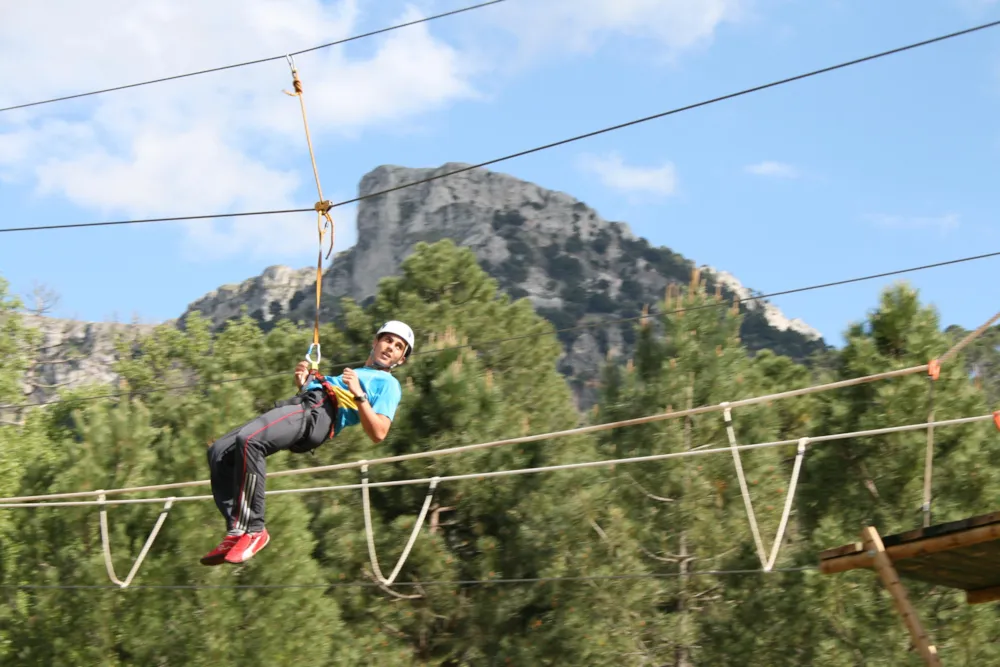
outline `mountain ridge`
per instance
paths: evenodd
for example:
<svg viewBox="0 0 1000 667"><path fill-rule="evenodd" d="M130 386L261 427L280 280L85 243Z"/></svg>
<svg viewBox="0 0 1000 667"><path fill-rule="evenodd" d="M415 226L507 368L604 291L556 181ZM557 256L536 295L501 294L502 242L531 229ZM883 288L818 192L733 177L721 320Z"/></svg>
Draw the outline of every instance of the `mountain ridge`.
<svg viewBox="0 0 1000 667"><path fill-rule="evenodd" d="M636 236L625 222L609 221L576 197L501 173L479 168L443 178L435 178L470 165L452 162L436 168L411 168L384 164L368 172L359 182L358 241L354 246L337 254L324 273L320 317L328 322L337 318L343 296L362 304L375 295L379 280L395 274L418 243L448 239L475 252L479 265L497 281L500 289L514 298L529 298L537 312L557 327L565 351L559 367L573 387L581 409L596 401L595 383L606 360L629 356L634 340L633 322L606 323L638 317L648 305L661 302L668 285L689 282L693 271L699 271L711 289L717 285L727 300L742 299L745 318L741 336L752 351L768 348L801 361L828 348L819 332L800 320L786 317L775 305L759 299L731 273L695 263L668 248L651 246L646 239ZM294 268L276 264L242 282L223 285L192 301L179 317L162 323L183 328L185 317L197 310L217 328L246 311L266 329L283 319L309 324L315 317L315 267ZM72 386L90 381L111 382L114 375L108 368L114 357L103 335L131 330L132 325L75 322L35 320L52 340L67 340L66 330L84 342L83 354L73 362L40 359L35 371L45 384ZM31 390L32 399L42 398L37 387ZM411 187L391 190L415 181L425 181Z"/></svg>
<svg viewBox="0 0 1000 667"><path fill-rule="evenodd" d="M688 282L694 269L700 271L712 288L717 282L726 298L752 299L753 293L732 274L696 264L666 247L655 247L633 233L626 222L608 221L576 197L501 173L479 168L442 178L437 177L471 166L453 161L432 169L382 165L367 173L358 184L357 245L337 254L324 276L320 318L336 318L342 296L362 303L373 296L382 277L393 275L418 243L448 239L474 252L481 267L498 281L500 289L514 298L528 298L539 313L561 330L602 321L637 317L646 305L660 302L668 285ZM299 322L312 321L315 268L292 269L278 264L238 285L225 287L191 303L185 314L198 311L218 327L237 314L243 296L251 316L266 326L284 317ZM582 404L591 403L595 396L583 386L598 377L605 358L628 355L633 338L630 322L619 326L590 327L574 334L560 333L567 352L559 365L573 383ZM747 315L744 332L748 347L755 350L768 347L801 361L827 348L820 333L801 320L786 317L776 306L765 301L750 301L743 306ZM417 181L413 187L392 190Z"/></svg>

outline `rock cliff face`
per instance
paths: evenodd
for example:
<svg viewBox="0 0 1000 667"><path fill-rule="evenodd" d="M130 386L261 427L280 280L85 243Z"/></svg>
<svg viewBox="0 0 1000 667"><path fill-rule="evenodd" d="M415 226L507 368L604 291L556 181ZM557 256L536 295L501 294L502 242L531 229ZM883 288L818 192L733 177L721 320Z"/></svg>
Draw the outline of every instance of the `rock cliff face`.
<svg viewBox="0 0 1000 667"><path fill-rule="evenodd" d="M580 200L500 173L477 169L359 202L357 245L338 255L324 276L323 318L335 316L343 295L362 303L375 294L380 278L394 274L419 242L433 242L447 238L474 251L482 267L514 298L529 298L538 312L561 330L607 319L636 317L645 305L660 302L669 283L688 283L694 263L664 247L655 247L632 234L625 223L606 221ZM151 330L150 326L77 322L29 316L29 323L42 331L45 343L24 390L30 401L45 401L59 387L90 383L113 383L114 336L120 332L133 336ZM315 285L314 270L276 266L240 284L223 286L192 303L187 312L198 310L218 327L240 314L243 307L265 327L283 318L306 323L312 321ZM573 386L582 408L597 398L593 385L607 356L630 355L633 338L632 323L561 332L565 353L559 364ZM799 320L786 318L772 303L748 301L742 336L750 350L769 348L799 360L825 347L820 334ZM365 175L358 188L361 196L464 167L453 162L432 170L382 166ZM702 274L713 288L717 282L727 297L750 298L754 295L731 274L702 266Z"/></svg>
<svg viewBox="0 0 1000 667"><path fill-rule="evenodd" d="M117 336L122 335L130 339L151 332L154 327L150 325L107 323L91 323L26 314L23 319L25 326L38 330L41 336L38 355L28 372L23 388L26 402L43 402L50 399L59 389L77 387L88 384L103 384L114 385L118 376L110 369L117 357L115 342Z"/></svg>
<svg viewBox="0 0 1000 667"><path fill-rule="evenodd" d="M298 316L304 312L299 306L309 291L314 293L316 282L316 268L308 268L295 270L284 266L271 266L260 275L235 285L225 285L205 295L190 305L184 315L196 310L210 319L217 328L229 320L240 317L243 307L255 319L265 325L283 318ZM309 303L315 304L315 296ZM324 281L324 290L328 282Z"/></svg>
<svg viewBox="0 0 1000 667"><path fill-rule="evenodd" d="M562 329L601 319L638 316L643 306L661 301L668 283L687 283L695 264L666 248L655 247L632 234L625 223L606 221L580 200L501 173L478 169L359 202L357 246L339 254L324 277L324 317L335 315L341 296L349 296L360 302L374 295L381 277L393 275L418 243L448 239L475 252L482 267L498 280L502 289L516 298L529 297L538 312ZM245 303L253 317L265 323L286 317L307 323L312 317L313 272L274 266L258 277L211 293L190 305L218 325L237 315ZM629 354L632 337L631 324L561 334L566 350L560 366L573 383L582 406L594 400L589 381L597 377L606 354ZM824 347L820 334L799 320L787 319L774 305L759 301L749 304L743 338L752 349L768 348L800 359ZM413 169L383 165L364 176L358 189L361 196L464 167L452 162L436 169ZM751 297L751 292L730 274L704 266L703 273L712 285L717 280L727 296Z"/></svg>

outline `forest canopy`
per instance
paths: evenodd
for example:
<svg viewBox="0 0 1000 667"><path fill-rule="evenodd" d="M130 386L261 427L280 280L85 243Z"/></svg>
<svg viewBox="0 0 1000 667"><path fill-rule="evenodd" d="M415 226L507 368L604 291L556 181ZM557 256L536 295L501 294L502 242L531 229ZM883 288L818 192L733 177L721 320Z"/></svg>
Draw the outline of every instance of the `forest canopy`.
<svg viewBox="0 0 1000 667"><path fill-rule="evenodd" d="M926 432L918 430L812 444L807 450L773 573L763 573L730 453L445 483L437 487L429 517L391 592L377 585L370 571L360 491L348 490L268 497L269 547L242 567L203 568L197 559L220 538L219 514L211 501L177 503L170 511L132 586L120 591L107 580L96 506L0 509L0 665L80 665L377 665L645 665L781 666L920 665L888 593L870 570L825 576L815 569L819 551L857 540L865 524L888 534L920 526ZM388 437L375 446L354 428L309 454L280 453L268 459L269 471L419 452L621 420L773 393L926 364L968 332L941 324L936 310L904 283L893 285L846 331L846 345L804 365L766 350L751 355L738 336L744 314L708 293L696 279L658 306L673 313L636 326L637 348L632 359L612 359L601 372L601 400L594 410L581 415L557 366L562 349L552 327L525 299L512 300L480 269L472 252L445 241L419 247L366 307L345 300L342 319L322 325L325 373L364 360L379 322L403 319L417 332L418 354L396 372L404 395ZM11 497L206 479L206 445L295 391L291 373L311 342L311 327L284 321L264 331L247 315L216 331L195 313L179 327L169 325L118 342L120 387L88 386L60 392L60 401L39 409L5 408L0 414L0 497ZM729 447L724 415L717 411L629 427L372 467L371 481L453 475ZM919 423L928 420L930 379L915 374L731 410L735 440L745 445ZM938 523L1000 509L1000 451L996 429L989 421L935 429L933 515ZM908 581L909 595L946 665L1000 665L996 605L967 606L962 592ZM997 408L998 330L994 328L943 366L932 395L936 421L989 414ZM765 550L771 550L797 454L795 444L743 452L741 462ZM21 315L22 306L0 281L0 404L24 406L22 387L42 340ZM371 489L373 533L384 571L391 569L409 535L428 489L417 485ZM119 577L129 570L163 507L156 503L108 506L111 551ZM358 484L357 469L268 479L268 489Z"/></svg>

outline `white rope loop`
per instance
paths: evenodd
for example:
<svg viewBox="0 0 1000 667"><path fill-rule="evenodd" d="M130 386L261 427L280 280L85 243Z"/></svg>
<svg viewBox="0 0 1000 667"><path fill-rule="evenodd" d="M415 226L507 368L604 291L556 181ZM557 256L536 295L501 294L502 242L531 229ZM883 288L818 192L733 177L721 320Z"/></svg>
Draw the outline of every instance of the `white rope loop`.
<svg viewBox="0 0 1000 667"><path fill-rule="evenodd" d="M748 519L755 543L757 554L762 566L766 565L767 561L766 551L759 530L748 489L733 426L730 402L724 402L719 405L723 410L724 420L736 471Z"/></svg>
<svg viewBox="0 0 1000 667"><path fill-rule="evenodd" d="M424 523L437 486L440 480L438 476L432 477L419 515L416 520L408 540L392 572L388 578L384 577L380 567L375 547L371 516L367 462L362 462L361 470L362 474L362 491L363 509L366 537L371 567L374 575L383 586L391 586L399 574L413 547Z"/></svg>
<svg viewBox="0 0 1000 667"><path fill-rule="evenodd" d="M774 565L781 547L784 534L790 514L800 473L802 461L810 438L804 437L799 440L795 461L788 490L786 494L785 504L772 548L771 555L764 567L764 572L770 572Z"/></svg>
<svg viewBox="0 0 1000 667"><path fill-rule="evenodd" d="M124 581L120 580L117 576L114 567L111 552L108 526L105 491L101 490L98 497L98 502L100 506L100 531L102 543L102 549L108 576L113 583L124 589L132 582L149 551L175 501L174 497L167 498L154 526Z"/></svg>

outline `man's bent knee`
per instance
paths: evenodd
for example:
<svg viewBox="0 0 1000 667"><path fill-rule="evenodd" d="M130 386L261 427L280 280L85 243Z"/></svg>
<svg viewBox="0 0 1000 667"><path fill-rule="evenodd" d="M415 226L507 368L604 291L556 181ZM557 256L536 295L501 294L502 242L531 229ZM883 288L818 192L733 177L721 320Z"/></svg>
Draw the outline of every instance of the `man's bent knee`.
<svg viewBox="0 0 1000 667"><path fill-rule="evenodd" d="M232 442L227 442L223 440L218 440L208 447L206 453L207 460L210 467L213 467L222 461L232 447Z"/></svg>

